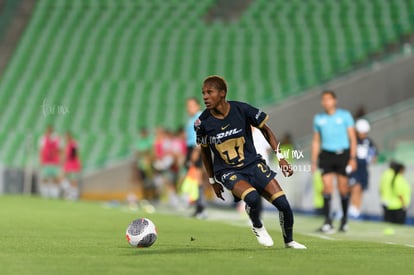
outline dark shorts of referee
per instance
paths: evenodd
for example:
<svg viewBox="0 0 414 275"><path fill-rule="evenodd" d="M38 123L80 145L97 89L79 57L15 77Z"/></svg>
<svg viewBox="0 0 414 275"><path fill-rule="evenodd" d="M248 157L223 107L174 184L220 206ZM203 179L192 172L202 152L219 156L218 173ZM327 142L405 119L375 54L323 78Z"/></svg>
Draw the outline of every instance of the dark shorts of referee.
<svg viewBox="0 0 414 275"><path fill-rule="evenodd" d="M330 173L334 173L345 176L348 176L346 172L346 167L349 161L350 157L350 153L349 149L345 149L347 150L342 150L334 152L324 150L323 149L319 155L319 168L321 169L321 173L322 175Z"/></svg>

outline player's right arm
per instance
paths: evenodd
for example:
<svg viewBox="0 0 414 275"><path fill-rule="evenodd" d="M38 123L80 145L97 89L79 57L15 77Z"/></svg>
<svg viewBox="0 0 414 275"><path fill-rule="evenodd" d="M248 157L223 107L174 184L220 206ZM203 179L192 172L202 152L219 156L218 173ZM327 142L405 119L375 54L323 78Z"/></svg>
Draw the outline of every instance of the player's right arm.
<svg viewBox="0 0 414 275"><path fill-rule="evenodd" d="M204 130L200 119L197 119L194 124L194 128L196 132L196 139L197 143L201 148L201 152L200 150L202 161L203 163L211 185L212 186L217 197L224 200L222 194L224 191L223 186L219 183L216 182L214 178L214 174L212 154L208 144L207 136Z"/></svg>
<svg viewBox="0 0 414 275"><path fill-rule="evenodd" d="M224 191L223 186L219 183L215 182L214 178L213 163L211 152L209 147L207 146L201 146L201 157L208 176L209 178L209 182L213 188L215 193L217 197L223 200L224 200L222 194Z"/></svg>
<svg viewBox="0 0 414 275"><path fill-rule="evenodd" d="M311 169L312 173L316 171L318 163L318 158L320 151L320 133L316 131L315 131L313 135L311 153Z"/></svg>

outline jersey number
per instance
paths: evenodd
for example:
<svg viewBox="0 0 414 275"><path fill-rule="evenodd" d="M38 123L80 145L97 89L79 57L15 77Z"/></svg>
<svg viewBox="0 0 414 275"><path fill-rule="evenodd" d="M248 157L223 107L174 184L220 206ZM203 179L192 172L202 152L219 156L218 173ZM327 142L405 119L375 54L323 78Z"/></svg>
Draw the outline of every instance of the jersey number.
<svg viewBox="0 0 414 275"><path fill-rule="evenodd" d="M234 165L239 166L243 164L241 162L245 159L244 154L244 148L245 138L243 137L237 137L239 138L235 138L229 139L219 144L215 145L222 158L227 164L232 165Z"/></svg>

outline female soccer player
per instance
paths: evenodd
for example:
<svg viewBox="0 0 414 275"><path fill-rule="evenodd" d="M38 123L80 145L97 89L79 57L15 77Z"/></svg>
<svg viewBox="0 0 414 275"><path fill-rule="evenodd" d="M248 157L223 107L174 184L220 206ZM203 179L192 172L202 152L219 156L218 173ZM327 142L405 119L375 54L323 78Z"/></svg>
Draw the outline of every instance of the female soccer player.
<svg viewBox="0 0 414 275"><path fill-rule="evenodd" d="M305 246L293 240L293 214L284 192L274 177L276 175L256 152L252 137L251 125L260 129L279 159L279 164L285 176L291 176L293 171L279 150L278 142L270 128L265 124L268 119L268 115L246 103L226 100L227 90L226 80L219 76L209 76L203 81L202 94L206 108L194 124L197 135L197 141L201 146L202 159L211 184L217 197L222 199L223 185L233 193L233 195L245 201L248 213L253 225L252 230L256 236L259 243L265 246L273 246L273 241L264 226L260 218L260 205L261 195L275 206L279 211L279 219L283 234L285 248L306 249Z"/></svg>

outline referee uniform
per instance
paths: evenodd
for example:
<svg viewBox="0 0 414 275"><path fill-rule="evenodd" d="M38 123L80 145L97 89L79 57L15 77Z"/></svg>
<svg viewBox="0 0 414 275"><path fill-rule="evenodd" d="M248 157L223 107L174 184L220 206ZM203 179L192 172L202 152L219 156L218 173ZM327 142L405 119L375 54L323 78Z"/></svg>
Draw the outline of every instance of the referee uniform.
<svg viewBox="0 0 414 275"><path fill-rule="evenodd" d="M333 173L338 175L347 176L347 165L350 159L350 146L351 146L348 134L348 129L354 126L354 121L349 111L337 108L333 114L329 114L325 112L317 114L314 118L313 125L314 131L320 134L320 152L318 158L318 167L320 168L322 176L326 174ZM332 221L330 215L330 207L332 194L323 193L324 203L323 210L325 218L324 226L320 230L323 232L327 232L333 230ZM349 194L341 194L341 201L343 213L340 230L342 231L346 231L347 215L349 200Z"/></svg>

